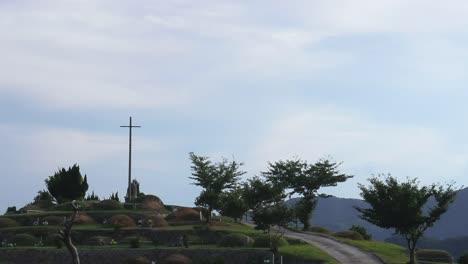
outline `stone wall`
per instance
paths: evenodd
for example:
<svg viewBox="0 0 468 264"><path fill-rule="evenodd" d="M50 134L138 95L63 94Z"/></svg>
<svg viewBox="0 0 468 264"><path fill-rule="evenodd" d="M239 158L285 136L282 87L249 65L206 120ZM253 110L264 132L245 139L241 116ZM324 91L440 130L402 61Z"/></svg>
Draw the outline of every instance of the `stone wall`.
<svg viewBox="0 0 468 264"><path fill-rule="evenodd" d="M133 249L122 248L120 249L79 249L80 259L82 264L112 264L125 263L130 259L140 256L144 256L149 260L158 263L166 257L173 254L182 254L192 259L194 264L208 263L217 256L221 256L224 260L224 264L238 264L242 263L251 264L264 263L264 259L270 259L271 264L272 253L267 251L238 249L182 249L184 248L170 249L145 248ZM54 264L71 263L69 252L65 250L41 249L16 249L6 250L0 250L0 263L21 263Z"/></svg>

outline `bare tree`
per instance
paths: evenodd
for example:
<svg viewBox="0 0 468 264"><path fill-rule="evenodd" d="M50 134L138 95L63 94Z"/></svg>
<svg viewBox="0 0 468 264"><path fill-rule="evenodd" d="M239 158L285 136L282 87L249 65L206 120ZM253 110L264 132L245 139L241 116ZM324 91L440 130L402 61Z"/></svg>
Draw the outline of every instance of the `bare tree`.
<svg viewBox="0 0 468 264"><path fill-rule="evenodd" d="M75 204L75 200L72 201L73 212L69 218L65 220L64 224L64 228L65 229L57 231L60 237L60 241L61 239L65 245L70 253L72 257L72 263L75 264L80 264L79 254L77 249L73 244L71 236L71 230L78 212L79 206Z"/></svg>

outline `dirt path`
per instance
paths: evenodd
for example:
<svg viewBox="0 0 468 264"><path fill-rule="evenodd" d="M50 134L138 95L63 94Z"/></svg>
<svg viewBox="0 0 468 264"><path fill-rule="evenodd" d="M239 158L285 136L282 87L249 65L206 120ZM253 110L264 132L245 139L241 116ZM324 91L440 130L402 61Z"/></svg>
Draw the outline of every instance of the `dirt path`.
<svg viewBox="0 0 468 264"><path fill-rule="evenodd" d="M321 249L337 260L339 263L346 264L365 264L386 264L374 255L370 253L361 250L353 246L346 244L327 238L320 236L304 233L287 230L284 236L286 236L303 240Z"/></svg>

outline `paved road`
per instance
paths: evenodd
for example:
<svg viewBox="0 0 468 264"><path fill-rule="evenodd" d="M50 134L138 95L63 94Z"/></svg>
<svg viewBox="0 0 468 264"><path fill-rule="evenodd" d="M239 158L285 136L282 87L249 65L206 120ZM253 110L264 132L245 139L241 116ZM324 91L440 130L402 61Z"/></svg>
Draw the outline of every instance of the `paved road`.
<svg viewBox="0 0 468 264"><path fill-rule="evenodd" d="M286 236L303 240L321 249L326 252L340 263L345 264L386 264L383 262L373 254L363 251L353 246L346 244L324 237L310 234L306 233L295 232L290 230L286 230L285 236Z"/></svg>

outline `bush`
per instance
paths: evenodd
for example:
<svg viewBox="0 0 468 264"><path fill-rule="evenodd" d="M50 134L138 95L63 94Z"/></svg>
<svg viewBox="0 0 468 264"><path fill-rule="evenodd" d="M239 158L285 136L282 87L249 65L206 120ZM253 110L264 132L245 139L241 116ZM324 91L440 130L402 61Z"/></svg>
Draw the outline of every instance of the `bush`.
<svg viewBox="0 0 468 264"><path fill-rule="evenodd" d="M268 234L264 234L255 238L255 240L253 244L253 247L266 248L270 248L271 246L271 239L269 235ZM289 244L282 236L278 242L278 247L285 246L286 246Z"/></svg>
<svg viewBox="0 0 468 264"><path fill-rule="evenodd" d="M48 225L62 225L64 222L64 217L56 216L47 216L43 218L43 221L47 221L48 223Z"/></svg>
<svg viewBox="0 0 468 264"><path fill-rule="evenodd" d="M370 240L372 239L372 235L368 233L365 227L353 225L349 230L352 231L359 233L363 238L365 240Z"/></svg>
<svg viewBox="0 0 468 264"><path fill-rule="evenodd" d="M235 234L231 234L225 235L219 243L219 246L224 247L241 247L245 246L245 242L247 239L247 245L251 245L252 243L252 239L248 236L242 234L238 234L234 233Z"/></svg>
<svg viewBox="0 0 468 264"><path fill-rule="evenodd" d="M127 264L149 264L150 262L146 257L140 256L139 257L131 258L128 259L124 262Z"/></svg>
<svg viewBox="0 0 468 264"><path fill-rule="evenodd" d="M333 232L333 236L343 238L354 240L364 240L364 239L360 233L354 231L346 230L347 231L342 231L334 233Z"/></svg>
<svg viewBox="0 0 468 264"><path fill-rule="evenodd" d="M141 243L141 241L139 236L135 237L134 237L130 239L130 247L133 248L139 248L141 245L140 241Z"/></svg>
<svg viewBox="0 0 468 264"><path fill-rule="evenodd" d="M0 228L5 228L14 227L18 226L18 223L14 220L10 218L2 218L4 217L0 218Z"/></svg>
<svg viewBox="0 0 468 264"><path fill-rule="evenodd" d="M141 203L141 208L143 209L156 210L160 210L164 208L164 204L162 202L160 198L154 195L142 195L144 196L140 196L137 198L135 200L136 203Z"/></svg>
<svg viewBox="0 0 468 264"><path fill-rule="evenodd" d="M11 206L13 207L7 207L6 214L13 214L17 213L17 209L16 206Z"/></svg>
<svg viewBox="0 0 468 264"><path fill-rule="evenodd" d="M323 227L317 226L313 226L308 229L308 231L317 233L326 234L332 234L333 232Z"/></svg>
<svg viewBox="0 0 468 264"><path fill-rule="evenodd" d="M458 261L459 264L468 264L468 253L465 254L461 256L460 257Z"/></svg>
<svg viewBox="0 0 468 264"><path fill-rule="evenodd" d="M120 202L113 200L107 199L109 200L103 200L97 203L94 203L93 205L93 209L96 210L123 210L124 208L124 207Z"/></svg>
<svg viewBox="0 0 468 264"><path fill-rule="evenodd" d="M420 250L416 250L415 256L418 261L425 262L449 263L453 262L452 258L448 252L443 250L429 250L424 249Z"/></svg>
<svg viewBox="0 0 468 264"><path fill-rule="evenodd" d="M134 227L135 225L135 223L133 219L126 215L115 215L110 218L109 222L113 227L117 228L130 227Z"/></svg>
<svg viewBox="0 0 468 264"><path fill-rule="evenodd" d="M16 234L10 241L18 246L34 246L36 243L38 239L37 239L33 236L29 234Z"/></svg>
<svg viewBox="0 0 468 264"><path fill-rule="evenodd" d="M174 254L165 258L161 263L164 264L191 264L192 262L192 260L186 256L185 256L181 254Z"/></svg>
<svg viewBox="0 0 468 264"><path fill-rule="evenodd" d="M200 221L200 212L192 208L183 207L179 207L181 208L178 208L167 216L166 220L171 221Z"/></svg>
<svg viewBox="0 0 468 264"><path fill-rule="evenodd" d="M53 246L59 249L64 245L60 238L60 235L58 234L52 234L48 236L47 236L45 240L45 245L48 246Z"/></svg>

